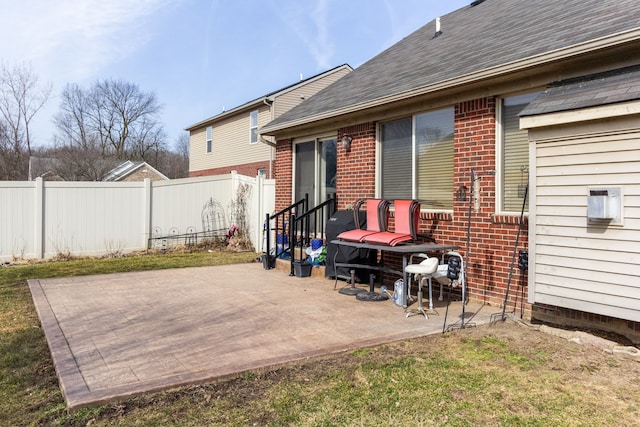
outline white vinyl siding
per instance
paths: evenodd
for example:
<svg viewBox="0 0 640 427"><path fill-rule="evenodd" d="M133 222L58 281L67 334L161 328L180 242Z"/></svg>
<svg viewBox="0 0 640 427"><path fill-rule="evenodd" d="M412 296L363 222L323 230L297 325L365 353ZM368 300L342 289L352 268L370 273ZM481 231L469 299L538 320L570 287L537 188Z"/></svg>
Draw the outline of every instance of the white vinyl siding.
<svg viewBox="0 0 640 427"><path fill-rule="evenodd" d="M205 127L191 131L191 148L198 150L190 152L190 171L196 171L244 164L268 160L271 156L271 147L263 143L248 144L247 132L250 127L249 112L245 111L244 113L231 116L212 125L212 143L215 148L215 155L206 155L206 132ZM268 106L263 106L258 111L258 127L271 120Z"/></svg>
<svg viewBox="0 0 640 427"><path fill-rule="evenodd" d="M532 139L536 139L534 150L535 156L535 186L533 202L535 206L533 248L535 262L529 298L538 303L542 303L640 322L640 203L640 129L628 130L628 125L637 127L638 117L626 121L627 126L614 131L614 123L606 121L565 127L555 135L552 130L531 131ZM622 188L623 225L589 223L587 219L587 196L591 187L618 187Z"/></svg>
<svg viewBox="0 0 640 427"><path fill-rule="evenodd" d="M189 172L206 171L212 169L239 166L249 163L268 162L273 161L275 155L272 147L258 141L259 129L293 107L326 87L351 71L348 66L342 66L328 72L286 88L274 94L270 97L245 105L241 108L234 109L197 124L189 128L190 133ZM215 146L215 155L207 155L207 142L205 132L206 126L212 126L212 152ZM252 122L252 113L254 119L257 110L257 120Z"/></svg>
<svg viewBox="0 0 640 427"><path fill-rule="evenodd" d="M273 108L274 108L274 118L278 117L285 112L296 106L313 95L339 79L350 72L349 68L343 67L330 74L318 79L311 80L300 86L286 92L276 97Z"/></svg>

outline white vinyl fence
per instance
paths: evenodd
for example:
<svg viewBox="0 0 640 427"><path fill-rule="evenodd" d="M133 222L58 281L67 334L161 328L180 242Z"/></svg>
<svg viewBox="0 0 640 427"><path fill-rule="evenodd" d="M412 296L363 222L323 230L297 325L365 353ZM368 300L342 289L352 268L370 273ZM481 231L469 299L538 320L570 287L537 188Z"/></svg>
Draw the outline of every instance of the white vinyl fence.
<svg viewBox="0 0 640 427"><path fill-rule="evenodd" d="M36 181L22 182L0 181L0 263L17 259L50 258L60 255L87 256L110 255L148 249L148 245L160 247L177 242L185 236L200 236L212 233L224 234L240 220L233 215L240 210L244 211L246 226L252 243L257 252L261 252L263 244L263 225L265 214L272 213L275 205L275 181L257 177L248 177L233 173L226 175L182 179L166 181L120 182L63 182L43 181L40 177ZM244 190L246 203L239 207L237 201L239 189Z"/></svg>

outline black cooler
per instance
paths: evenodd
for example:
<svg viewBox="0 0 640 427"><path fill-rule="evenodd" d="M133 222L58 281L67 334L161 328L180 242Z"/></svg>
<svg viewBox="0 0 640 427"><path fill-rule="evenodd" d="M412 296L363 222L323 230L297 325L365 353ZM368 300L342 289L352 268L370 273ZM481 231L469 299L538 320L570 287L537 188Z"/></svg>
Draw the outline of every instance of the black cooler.
<svg viewBox="0 0 640 427"><path fill-rule="evenodd" d="M325 273L327 277L335 278L336 277L346 280L350 279L350 269L346 267L339 267L334 270L334 258L337 252L336 262L342 263L372 264L376 262L377 255L376 251L372 251L365 249L359 249L331 244L331 241L336 239L339 234L345 231L351 230L356 228L354 215L354 211L336 211L334 215L328 220L325 231L327 242L327 252ZM362 283L368 283L369 279L369 271L366 269L356 269L356 281ZM366 212L360 212L360 220L361 228L366 227Z"/></svg>

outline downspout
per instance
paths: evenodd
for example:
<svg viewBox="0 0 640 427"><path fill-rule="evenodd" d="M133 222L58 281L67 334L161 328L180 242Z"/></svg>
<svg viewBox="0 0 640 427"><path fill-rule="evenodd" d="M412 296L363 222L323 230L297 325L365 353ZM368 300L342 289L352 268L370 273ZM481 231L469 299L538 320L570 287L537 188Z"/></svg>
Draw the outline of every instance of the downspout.
<svg viewBox="0 0 640 427"><path fill-rule="evenodd" d="M272 141L266 139L260 135L259 140L263 143L268 144L271 148L270 153L269 166L269 170L268 177L273 180L273 173L272 175L273 170L274 152L275 151L276 143ZM270 121L273 121L275 117L274 118L273 104L274 100L270 98L264 98L263 103L269 107L270 115Z"/></svg>

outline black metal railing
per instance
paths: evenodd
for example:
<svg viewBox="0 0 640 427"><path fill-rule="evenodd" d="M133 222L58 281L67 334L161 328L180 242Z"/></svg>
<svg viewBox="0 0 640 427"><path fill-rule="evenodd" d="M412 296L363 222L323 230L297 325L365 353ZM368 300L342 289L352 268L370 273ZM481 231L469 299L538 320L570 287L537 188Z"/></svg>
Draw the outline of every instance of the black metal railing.
<svg viewBox="0 0 640 427"><path fill-rule="evenodd" d="M306 257L305 249L311 245L311 240L316 239L324 239L327 220L335 213L337 204L335 196L300 215L292 214L290 219L289 238L291 253L290 277L294 275L294 264L298 262L302 263Z"/></svg>
<svg viewBox="0 0 640 427"><path fill-rule="evenodd" d="M312 240L318 238L324 240L326 223L331 216L335 213L337 206L335 195L331 196L328 200L313 208L308 210L308 193L304 198L274 214L265 216L264 230L265 236L265 252L263 256L263 265L266 270L275 267L275 258L290 258L290 275L294 275L294 263L306 260L306 248L311 245Z"/></svg>
<svg viewBox="0 0 640 427"><path fill-rule="evenodd" d="M304 198L271 215L266 213L264 226L265 240L265 252L263 255L263 265L265 269L273 268L275 263L275 259L287 254L292 255L291 247L289 243L290 237L290 227L292 215L299 214L304 214L308 209L308 193ZM275 242L271 240L274 238Z"/></svg>

